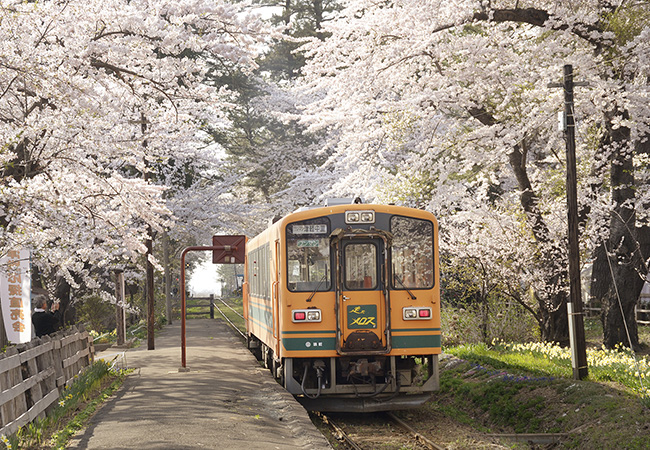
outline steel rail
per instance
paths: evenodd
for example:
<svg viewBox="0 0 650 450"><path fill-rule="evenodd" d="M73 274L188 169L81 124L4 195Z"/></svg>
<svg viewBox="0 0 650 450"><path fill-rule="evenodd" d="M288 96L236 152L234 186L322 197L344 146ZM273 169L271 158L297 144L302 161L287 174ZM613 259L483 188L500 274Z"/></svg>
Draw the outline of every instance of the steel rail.
<svg viewBox="0 0 650 450"><path fill-rule="evenodd" d="M344 441L344 444L350 447L355 450L363 450L344 430L325 415L321 413L316 413L323 423L327 425L333 430L333 434L336 439L340 441Z"/></svg>
<svg viewBox="0 0 650 450"><path fill-rule="evenodd" d="M221 298L219 298L219 302L220 301L227 307L237 315L241 318L244 319L244 316L234 309L226 302Z"/></svg>
<svg viewBox="0 0 650 450"><path fill-rule="evenodd" d="M218 311L223 317L231 326L234 330L235 330L245 339L247 338L246 334L239 329L226 315L213 301L212 304Z"/></svg>
<svg viewBox="0 0 650 450"><path fill-rule="evenodd" d="M432 450L444 450L444 448L436 444L432 441L422 435L401 419L396 416L390 412L386 412L385 415L391 419L394 422L407 431L413 435L418 442Z"/></svg>

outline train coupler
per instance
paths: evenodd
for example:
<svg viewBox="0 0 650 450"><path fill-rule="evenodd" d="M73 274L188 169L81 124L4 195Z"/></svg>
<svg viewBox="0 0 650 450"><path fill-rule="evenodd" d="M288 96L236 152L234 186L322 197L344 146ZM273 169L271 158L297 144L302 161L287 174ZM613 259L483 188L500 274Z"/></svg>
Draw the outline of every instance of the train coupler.
<svg viewBox="0 0 650 450"><path fill-rule="evenodd" d="M356 375L364 377L371 376L384 376L384 371L383 364L379 361L370 362L364 358L350 363L348 369L348 380L351 376Z"/></svg>

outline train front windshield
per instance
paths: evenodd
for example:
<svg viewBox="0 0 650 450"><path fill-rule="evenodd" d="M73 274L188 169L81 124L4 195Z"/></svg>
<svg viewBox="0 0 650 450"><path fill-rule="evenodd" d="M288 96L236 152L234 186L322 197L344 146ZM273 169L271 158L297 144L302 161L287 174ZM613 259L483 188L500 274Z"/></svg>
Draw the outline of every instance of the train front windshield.
<svg viewBox="0 0 650 450"><path fill-rule="evenodd" d="M430 289L434 286L433 225L430 221L394 215L391 219L391 231L393 235L392 250L392 288L397 289Z"/></svg>
<svg viewBox="0 0 650 450"><path fill-rule="evenodd" d="M287 253L288 287L290 291L298 292L329 291L331 287L331 267L329 229L329 221L325 217L288 225L287 230Z"/></svg>
<svg viewBox="0 0 650 450"><path fill-rule="evenodd" d="M295 292L331 291L333 287L332 267L333 255L331 235L332 225L329 218L321 217L287 225L287 272L288 290ZM391 239L391 267L390 288L398 290L409 289L431 289L434 285L434 227L431 221L396 215L385 218L383 228L390 230ZM347 243L345 251L344 287L349 290L362 289L381 289L378 278L379 261L377 244L370 242Z"/></svg>

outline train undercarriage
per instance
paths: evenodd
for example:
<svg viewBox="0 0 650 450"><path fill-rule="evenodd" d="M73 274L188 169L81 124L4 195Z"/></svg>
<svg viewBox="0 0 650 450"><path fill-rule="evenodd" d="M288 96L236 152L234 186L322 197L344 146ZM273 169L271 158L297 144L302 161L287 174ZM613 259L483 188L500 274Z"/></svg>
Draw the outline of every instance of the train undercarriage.
<svg viewBox="0 0 650 450"><path fill-rule="evenodd" d="M371 412L414 408L427 401L439 387L438 368L438 355L406 356L380 355L364 355L321 358L285 358L280 360L273 357L273 352L261 342L258 351L254 352L273 375L308 410L332 412Z"/></svg>

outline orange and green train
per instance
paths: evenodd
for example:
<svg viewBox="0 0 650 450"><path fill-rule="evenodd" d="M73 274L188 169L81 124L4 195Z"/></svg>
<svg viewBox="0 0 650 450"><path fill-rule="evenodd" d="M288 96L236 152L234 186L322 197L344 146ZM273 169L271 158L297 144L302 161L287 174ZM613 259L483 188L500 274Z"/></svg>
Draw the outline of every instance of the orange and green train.
<svg viewBox="0 0 650 450"><path fill-rule="evenodd" d="M426 211L391 205L373 205L339 201L324 207L305 208L284 217L247 243L244 288L244 311L250 347L283 385L309 409L325 411L377 411L414 407L426 401L439 386L438 359L441 350L438 227L435 217Z"/></svg>

